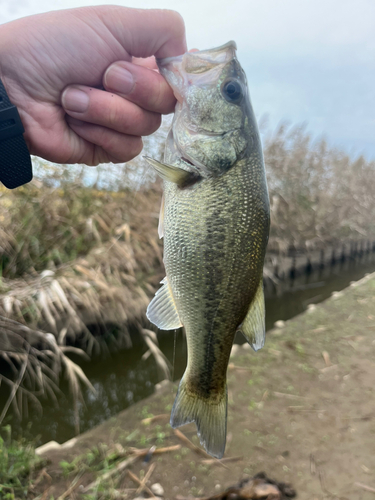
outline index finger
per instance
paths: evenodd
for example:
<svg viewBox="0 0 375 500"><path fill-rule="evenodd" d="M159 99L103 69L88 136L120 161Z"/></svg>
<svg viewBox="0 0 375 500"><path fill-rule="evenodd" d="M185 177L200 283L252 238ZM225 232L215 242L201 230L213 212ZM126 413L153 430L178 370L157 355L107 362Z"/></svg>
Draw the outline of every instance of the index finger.
<svg viewBox="0 0 375 500"><path fill-rule="evenodd" d="M157 58L161 58L181 55L187 51L184 21L180 14L172 10L150 9L132 9L124 7L114 6L102 6L94 9L100 12L100 16L112 33L129 54L135 57L146 58L154 55Z"/></svg>

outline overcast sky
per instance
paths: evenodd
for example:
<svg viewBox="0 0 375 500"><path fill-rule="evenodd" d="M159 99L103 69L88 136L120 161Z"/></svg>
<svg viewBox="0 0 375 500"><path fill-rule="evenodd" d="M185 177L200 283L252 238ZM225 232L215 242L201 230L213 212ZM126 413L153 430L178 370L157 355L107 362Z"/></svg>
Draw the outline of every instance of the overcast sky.
<svg viewBox="0 0 375 500"><path fill-rule="evenodd" d="M255 113L259 117L268 113L271 127L275 127L281 119L295 123L308 122L308 128L315 137L325 134L330 143L354 155L364 153L368 159L375 159L375 0L129 0L117 4L141 8L168 8L178 10L185 19L189 48L207 49L224 43L232 39L237 42L239 59L246 72ZM27 15L51 10L51 0L1 0L0 23ZM88 0L54 0L52 8L57 9L116 2Z"/></svg>

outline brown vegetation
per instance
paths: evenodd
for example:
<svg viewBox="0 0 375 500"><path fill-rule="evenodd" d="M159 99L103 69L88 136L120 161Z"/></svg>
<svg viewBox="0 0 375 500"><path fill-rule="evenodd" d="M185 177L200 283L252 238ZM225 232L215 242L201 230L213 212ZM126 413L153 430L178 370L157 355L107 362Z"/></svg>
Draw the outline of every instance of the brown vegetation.
<svg viewBox="0 0 375 500"><path fill-rule="evenodd" d="M77 335L84 330L83 325L109 322L122 323L133 323L141 318L150 296L162 275L162 253L157 234L157 208L161 194L154 189L147 192L129 192L109 193L91 190L89 203L87 189L69 185L64 188L43 190L38 198L35 186L23 188L28 194L26 199L23 192L3 193L3 202L9 196L15 204L21 203L26 212L32 211L35 203L39 217L31 218L33 227L24 231L24 240L20 229L15 237L11 233L11 222L3 228L4 234L3 279L0 285L0 313L32 325L46 326L57 336L64 325L69 334ZM35 237L40 242L38 246L33 245ZM72 253L76 256L81 253L81 257L72 259Z"/></svg>
<svg viewBox="0 0 375 500"><path fill-rule="evenodd" d="M92 333L88 325L118 324L118 335L110 338L112 348L120 349L131 345L129 327L135 325L156 360L164 378L168 376L168 365L151 333L142 327L147 325L144 314L150 297L156 290L162 276L162 253L157 234L158 207L160 196L160 187L145 192L126 189L120 192L107 192L85 187L76 182L64 182L53 188L50 176L44 184L38 181L15 191L0 190L1 249L2 275L0 282L0 356L4 373L10 373L3 379L12 392L8 398L14 406L18 401L20 411L27 409L27 404L22 404L22 398L35 401L38 397L51 396L57 389L61 376L68 376L75 401L80 398L79 382L88 383L79 367L64 354L97 353L106 345ZM17 386L19 397L15 399L12 389ZM24 366L26 371L18 380ZM35 379L36 372L42 375Z"/></svg>
<svg viewBox="0 0 375 500"><path fill-rule="evenodd" d="M375 161L367 161L363 156L353 159L346 153L329 147L324 138L314 142L303 126L291 127L283 123L276 131L266 139L264 151L271 205L271 223L270 248L284 248L291 244L304 247L319 246L348 239L373 239L375 235L375 207L373 193L375 182Z"/></svg>
<svg viewBox="0 0 375 500"><path fill-rule="evenodd" d="M81 383L94 390L91 384L80 367L69 358L65 353L73 350L75 354L85 357L88 357L81 349L58 345L55 338L52 334L32 329L11 319L0 316L0 363L8 365L10 374L0 374L0 381L8 390L9 396L0 414L0 426L11 404L15 414L19 416L27 412L29 403L35 408L41 412L42 408L39 402L40 397L48 397L55 401L55 394L58 390L59 379L63 373L67 377L74 405L77 411L77 404L81 397Z"/></svg>

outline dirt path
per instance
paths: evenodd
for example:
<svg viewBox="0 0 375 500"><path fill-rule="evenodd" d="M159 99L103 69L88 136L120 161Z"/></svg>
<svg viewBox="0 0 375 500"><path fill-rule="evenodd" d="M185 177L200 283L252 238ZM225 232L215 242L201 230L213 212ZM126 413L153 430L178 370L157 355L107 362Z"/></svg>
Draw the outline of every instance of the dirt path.
<svg viewBox="0 0 375 500"><path fill-rule="evenodd" d="M160 447L183 444L180 450L153 457L146 466L140 459L132 467L132 472L142 478L151 464L156 464L149 484L160 483L165 490L165 498L207 496L221 491L243 478L263 471L276 480L291 482L297 491L299 499L342 499L358 500L375 499L375 493L364 489L358 483L375 489L375 273L288 322L284 327L269 332L265 348L256 354L249 349L237 348L228 372L229 407L228 412L228 441L225 457L243 456L240 460L227 463L225 468L217 464L207 464L201 456L184 445L173 432L168 423L168 415L147 425L140 422L144 418L169 413L178 385L170 384L157 393L80 437L72 448L45 453L52 461L47 470L53 479L53 486L49 493L56 498L67 489L78 472L84 470L82 463L88 463L88 452L103 442L112 449L117 443L127 449L131 446L138 448ZM83 456L81 464L78 460L67 478L62 476L60 461L70 462L79 455ZM97 476L90 467L84 466L88 469L79 480L85 487ZM117 490L136 487L128 475L124 475L117 486ZM198 445L194 425L180 428L188 438ZM103 494L91 492L90 498L112 498L109 485ZM75 489L75 498L83 498L82 486ZM129 491L129 499L134 498L134 493Z"/></svg>

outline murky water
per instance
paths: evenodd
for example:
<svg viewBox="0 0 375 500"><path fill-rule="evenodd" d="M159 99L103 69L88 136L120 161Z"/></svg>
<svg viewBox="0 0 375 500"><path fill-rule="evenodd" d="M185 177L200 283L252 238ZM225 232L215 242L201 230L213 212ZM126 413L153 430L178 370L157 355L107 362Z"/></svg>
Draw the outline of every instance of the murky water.
<svg viewBox="0 0 375 500"><path fill-rule="evenodd" d="M131 350L122 351L104 359L97 359L82 366L96 390L96 395L88 390L84 390L84 402L79 406L80 424L80 431L84 432L140 400L152 394L154 384L161 380L152 356L142 361L142 354L147 350L142 340L138 339ZM286 285L283 293L278 295L269 289L266 298L266 325L269 330L278 319L286 320L304 311L310 303L317 303L329 297L333 291L337 291L349 285L351 281L358 280L366 274L375 270L375 256L371 255L358 262L348 262L343 265L338 264L332 268L299 278L292 284ZM74 412L68 394L67 387L62 384L62 395L58 399L58 407L50 401L44 404L42 416L30 407L28 418L20 422L10 413L4 422L12 425L13 435L21 435L34 438L37 436L40 444L53 439L61 443L76 435ZM181 378L186 364L186 344L182 334L178 333L175 340L173 332L165 332L159 335L160 347L172 364L174 358L174 379ZM4 403L0 400L0 407Z"/></svg>

